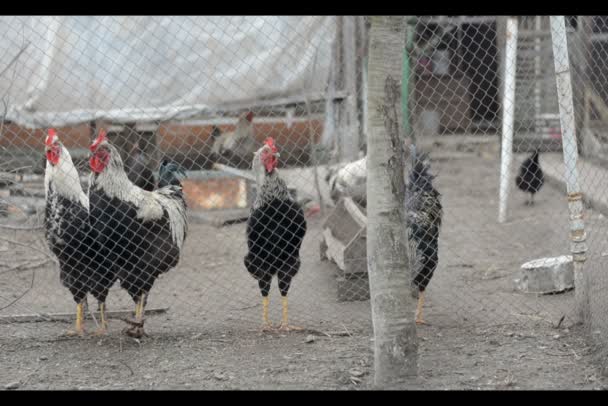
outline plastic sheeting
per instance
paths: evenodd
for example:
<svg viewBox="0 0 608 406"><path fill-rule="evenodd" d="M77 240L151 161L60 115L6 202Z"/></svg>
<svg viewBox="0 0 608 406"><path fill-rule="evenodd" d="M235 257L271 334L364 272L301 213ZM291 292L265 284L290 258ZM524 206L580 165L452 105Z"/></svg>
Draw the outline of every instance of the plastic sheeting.
<svg viewBox="0 0 608 406"><path fill-rule="evenodd" d="M331 49L336 30L335 17L190 16L170 17L36 16L2 17L0 23L0 96L7 108L6 118L19 124L34 127L70 125L95 119L106 119L118 122L181 119L234 103L326 92L331 58Z"/></svg>

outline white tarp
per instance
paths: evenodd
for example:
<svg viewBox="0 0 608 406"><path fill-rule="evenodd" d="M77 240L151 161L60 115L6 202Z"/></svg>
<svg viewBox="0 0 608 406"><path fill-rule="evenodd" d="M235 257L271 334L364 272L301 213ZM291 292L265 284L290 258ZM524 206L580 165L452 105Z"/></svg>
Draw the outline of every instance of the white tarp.
<svg viewBox="0 0 608 406"><path fill-rule="evenodd" d="M216 108L220 105L257 100L261 98L286 97L326 91L331 57L331 48L335 35L335 17L197 16L108 17L96 16L13 17L0 16L0 115L3 109L2 100L8 105L7 119L31 127L58 126L100 119L119 121L144 121L186 117L194 113ZM14 58L27 43L25 51L9 66Z"/></svg>

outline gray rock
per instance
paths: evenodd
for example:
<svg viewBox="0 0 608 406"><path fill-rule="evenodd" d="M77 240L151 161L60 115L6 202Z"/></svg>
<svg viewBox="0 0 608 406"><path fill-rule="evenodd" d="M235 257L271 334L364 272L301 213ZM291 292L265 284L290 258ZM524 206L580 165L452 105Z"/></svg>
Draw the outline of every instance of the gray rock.
<svg viewBox="0 0 608 406"><path fill-rule="evenodd" d="M532 293L545 294L563 292L574 288L574 274L572 256L564 256L549 258L540 258L526 263L521 266L521 271L519 277L514 280L516 290L526 293Z"/></svg>

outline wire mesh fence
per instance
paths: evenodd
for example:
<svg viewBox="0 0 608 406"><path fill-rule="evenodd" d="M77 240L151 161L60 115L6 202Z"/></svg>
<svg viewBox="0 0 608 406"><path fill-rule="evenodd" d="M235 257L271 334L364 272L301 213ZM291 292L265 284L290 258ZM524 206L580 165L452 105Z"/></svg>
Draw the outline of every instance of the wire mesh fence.
<svg viewBox="0 0 608 406"><path fill-rule="evenodd" d="M3 335L22 335L32 331L63 330L76 319L75 301L66 285L78 269L70 269L60 278L60 262L67 251L65 237L54 246L49 229L63 223L75 247L68 257L102 258L93 264L109 272L111 285L106 302L111 332L123 327L122 317L136 331L143 293L148 334L196 329L257 328L267 320L277 325L288 312L289 323L309 328L371 329L366 243L367 50L370 24L362 17L3 17L1 70L4 117L0 136L2 184L1 194L0 330ZM410 17L402 82L404 135L408 174L407 226L411 241L410 257L421 310L427 323L450 325L557 322L564 317L575 319L575 298L561 128L549 16L517 17L517 32L508 34L508 18L488 16ZM605 18L575 16L566 18L579 160L579 181L586 202L585 217L588 249L584 269L590 281L591 330L605 336L602 265L605 251L604 135L606 93L603 89ZM88 204L80 229L67 217L65 199ZM512 164L501 170L501 142L509 131L512 135ZM187 205L186 222L181 223L181 197ZM89 296L88 310L96 311L95 297ZM497 221L500 207L505 209L505 222ZM434 176L415 176L422 168ZM123 179L149 190L146 194ZM269 289L270 270L277 273ZM182 246L180 230L188 228ZM432 217L428 230L420 225ZM511 120L504 115L511 106Z"/></svg>

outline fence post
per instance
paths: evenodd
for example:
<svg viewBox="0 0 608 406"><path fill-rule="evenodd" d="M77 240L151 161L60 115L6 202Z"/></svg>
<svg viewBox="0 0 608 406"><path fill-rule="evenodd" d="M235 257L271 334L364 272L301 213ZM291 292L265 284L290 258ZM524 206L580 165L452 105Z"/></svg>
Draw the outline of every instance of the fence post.
<svg viewBox="0 0 608 406"><path fill-rule="evenodd" d="M577 168L576 166L578 155L572 91L565 22L564 16L551 16L550 19L553 51L562 135L563 156L565 167L565 178L567 187L570 229L571 249L574 265L576 316L580 321L584 322L588 319L590 312L590 306L588 292L588 278L583 269L587 251L583 204L583 196L579 185Z"/></svg>
<svg viewBox="0 0 608 406"><path fill-rule="evenodd" d="M504 223L506 219L507 202L509 193L509 187L511 178L510 174L513 155L514 110L515 102L516 59L518 28L518 22L516 17L509 17L507 20L506 32L505 59L505 75L503 91L503 99L501 159L500 187L499 192L499 215L498 219L499 223Z"/></svg>

